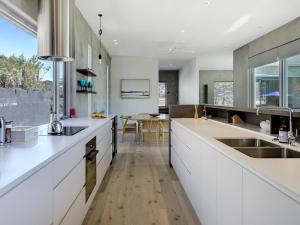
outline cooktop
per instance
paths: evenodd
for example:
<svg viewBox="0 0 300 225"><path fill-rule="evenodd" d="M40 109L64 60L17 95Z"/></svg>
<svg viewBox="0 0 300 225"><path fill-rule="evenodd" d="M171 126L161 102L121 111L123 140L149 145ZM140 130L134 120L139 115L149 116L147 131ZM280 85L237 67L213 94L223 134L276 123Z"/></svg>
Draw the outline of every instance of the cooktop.
<svg viewBox="0 0 300 225"><path fill-rule="evenodd" d="M72 136L83 130L87 128L86 126L78 126L74 127L76 126L69 127L65 126L67 127L63 127L63 132L58 134L49 134L48 135L47 130L45 130L38 134L41 136Z"/></svg>

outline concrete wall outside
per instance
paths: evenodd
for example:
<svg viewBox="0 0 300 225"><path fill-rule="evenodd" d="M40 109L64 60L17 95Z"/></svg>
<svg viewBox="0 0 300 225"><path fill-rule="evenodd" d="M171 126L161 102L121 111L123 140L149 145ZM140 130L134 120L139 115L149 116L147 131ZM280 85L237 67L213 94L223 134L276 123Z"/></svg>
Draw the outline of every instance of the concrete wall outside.
<svg viewBox="0 0 300 225"><path fill-rule="evenodd" d="M0 115L5 117L6 120L12 120L14 126L34 126L49 123L50 105L50 92L33 91L29 91L20 89L0 88Z"/></svg>

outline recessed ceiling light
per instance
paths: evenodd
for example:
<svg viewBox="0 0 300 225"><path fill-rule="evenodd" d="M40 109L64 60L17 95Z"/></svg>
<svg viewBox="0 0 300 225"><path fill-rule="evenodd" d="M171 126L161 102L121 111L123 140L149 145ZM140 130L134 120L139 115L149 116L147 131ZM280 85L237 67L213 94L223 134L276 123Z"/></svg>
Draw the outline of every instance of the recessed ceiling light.
<svg viewBox="0 0 300 225"><path fill-rule="evenodd" d="M204 2L205 5L210 5L211 3L211 1L209 0L207 0L205 1Z"/></svg>
<svg viewBox="0 0 300 225"><path fill-rule="evenodd" d="M119 41L115 39L112 41L117 42Z"/></svg>
<svg viewBox="0 0 300 225"><path fill-rule="evenodd" d="M118 42L114 42L115 46L116 45L120 44Z"/></svg>
<svg viewBox="0 0 300 225"><path fill-rule="evenodd" d="M179 32L184 33L186 31L183 29Z"/></svg>

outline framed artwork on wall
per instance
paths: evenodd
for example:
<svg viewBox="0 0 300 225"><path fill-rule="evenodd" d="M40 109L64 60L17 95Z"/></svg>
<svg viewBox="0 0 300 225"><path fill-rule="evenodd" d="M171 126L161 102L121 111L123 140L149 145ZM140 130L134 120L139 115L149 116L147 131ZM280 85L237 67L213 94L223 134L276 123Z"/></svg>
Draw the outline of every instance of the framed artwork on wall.
<svg viewBox="0 0 300 225"><path fill-rule="evenodd" d="M136 99L145 98L149 98L150 96L150 80L148 79L121 79L120 86L120 94L121 98L129 98Z"/></svg>

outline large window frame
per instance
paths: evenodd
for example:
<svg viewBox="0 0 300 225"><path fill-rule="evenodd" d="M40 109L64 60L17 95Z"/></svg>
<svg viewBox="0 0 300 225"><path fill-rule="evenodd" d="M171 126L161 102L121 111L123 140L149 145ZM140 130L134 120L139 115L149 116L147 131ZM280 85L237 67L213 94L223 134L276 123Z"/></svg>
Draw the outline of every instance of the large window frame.
<svg viewBox="0 0 300 225"><path fill-rule="evenodd" d="M15 6L12 4L7 4L1 1L0 6L0 16L4 18L17 26L26 32L35 37L37 37L37 30L36 21L35 21ZM63 109L60 111L63 113L62 118L63 119L68 117L70 108L71 106L71 92L70 83L71 85L70 75L72 72L73 68L72 63L68 62L64 62L62 73L63 73Z"/></svg>
<svg viewBox="0 0 300 225"><path fill-rule="evenodd" d="M288 82L289 75L288 70L288 65L287 60L291 57L287 57L289 58L277 59L279 60L272 63L279 62L279 107L289 107L288 96L289 89ZM256 84L255 69L259 67L255 67L250 69L251 89L250 93L251 99L251 106L255 108L256 108L260 105L256 105Z"/></svg>

